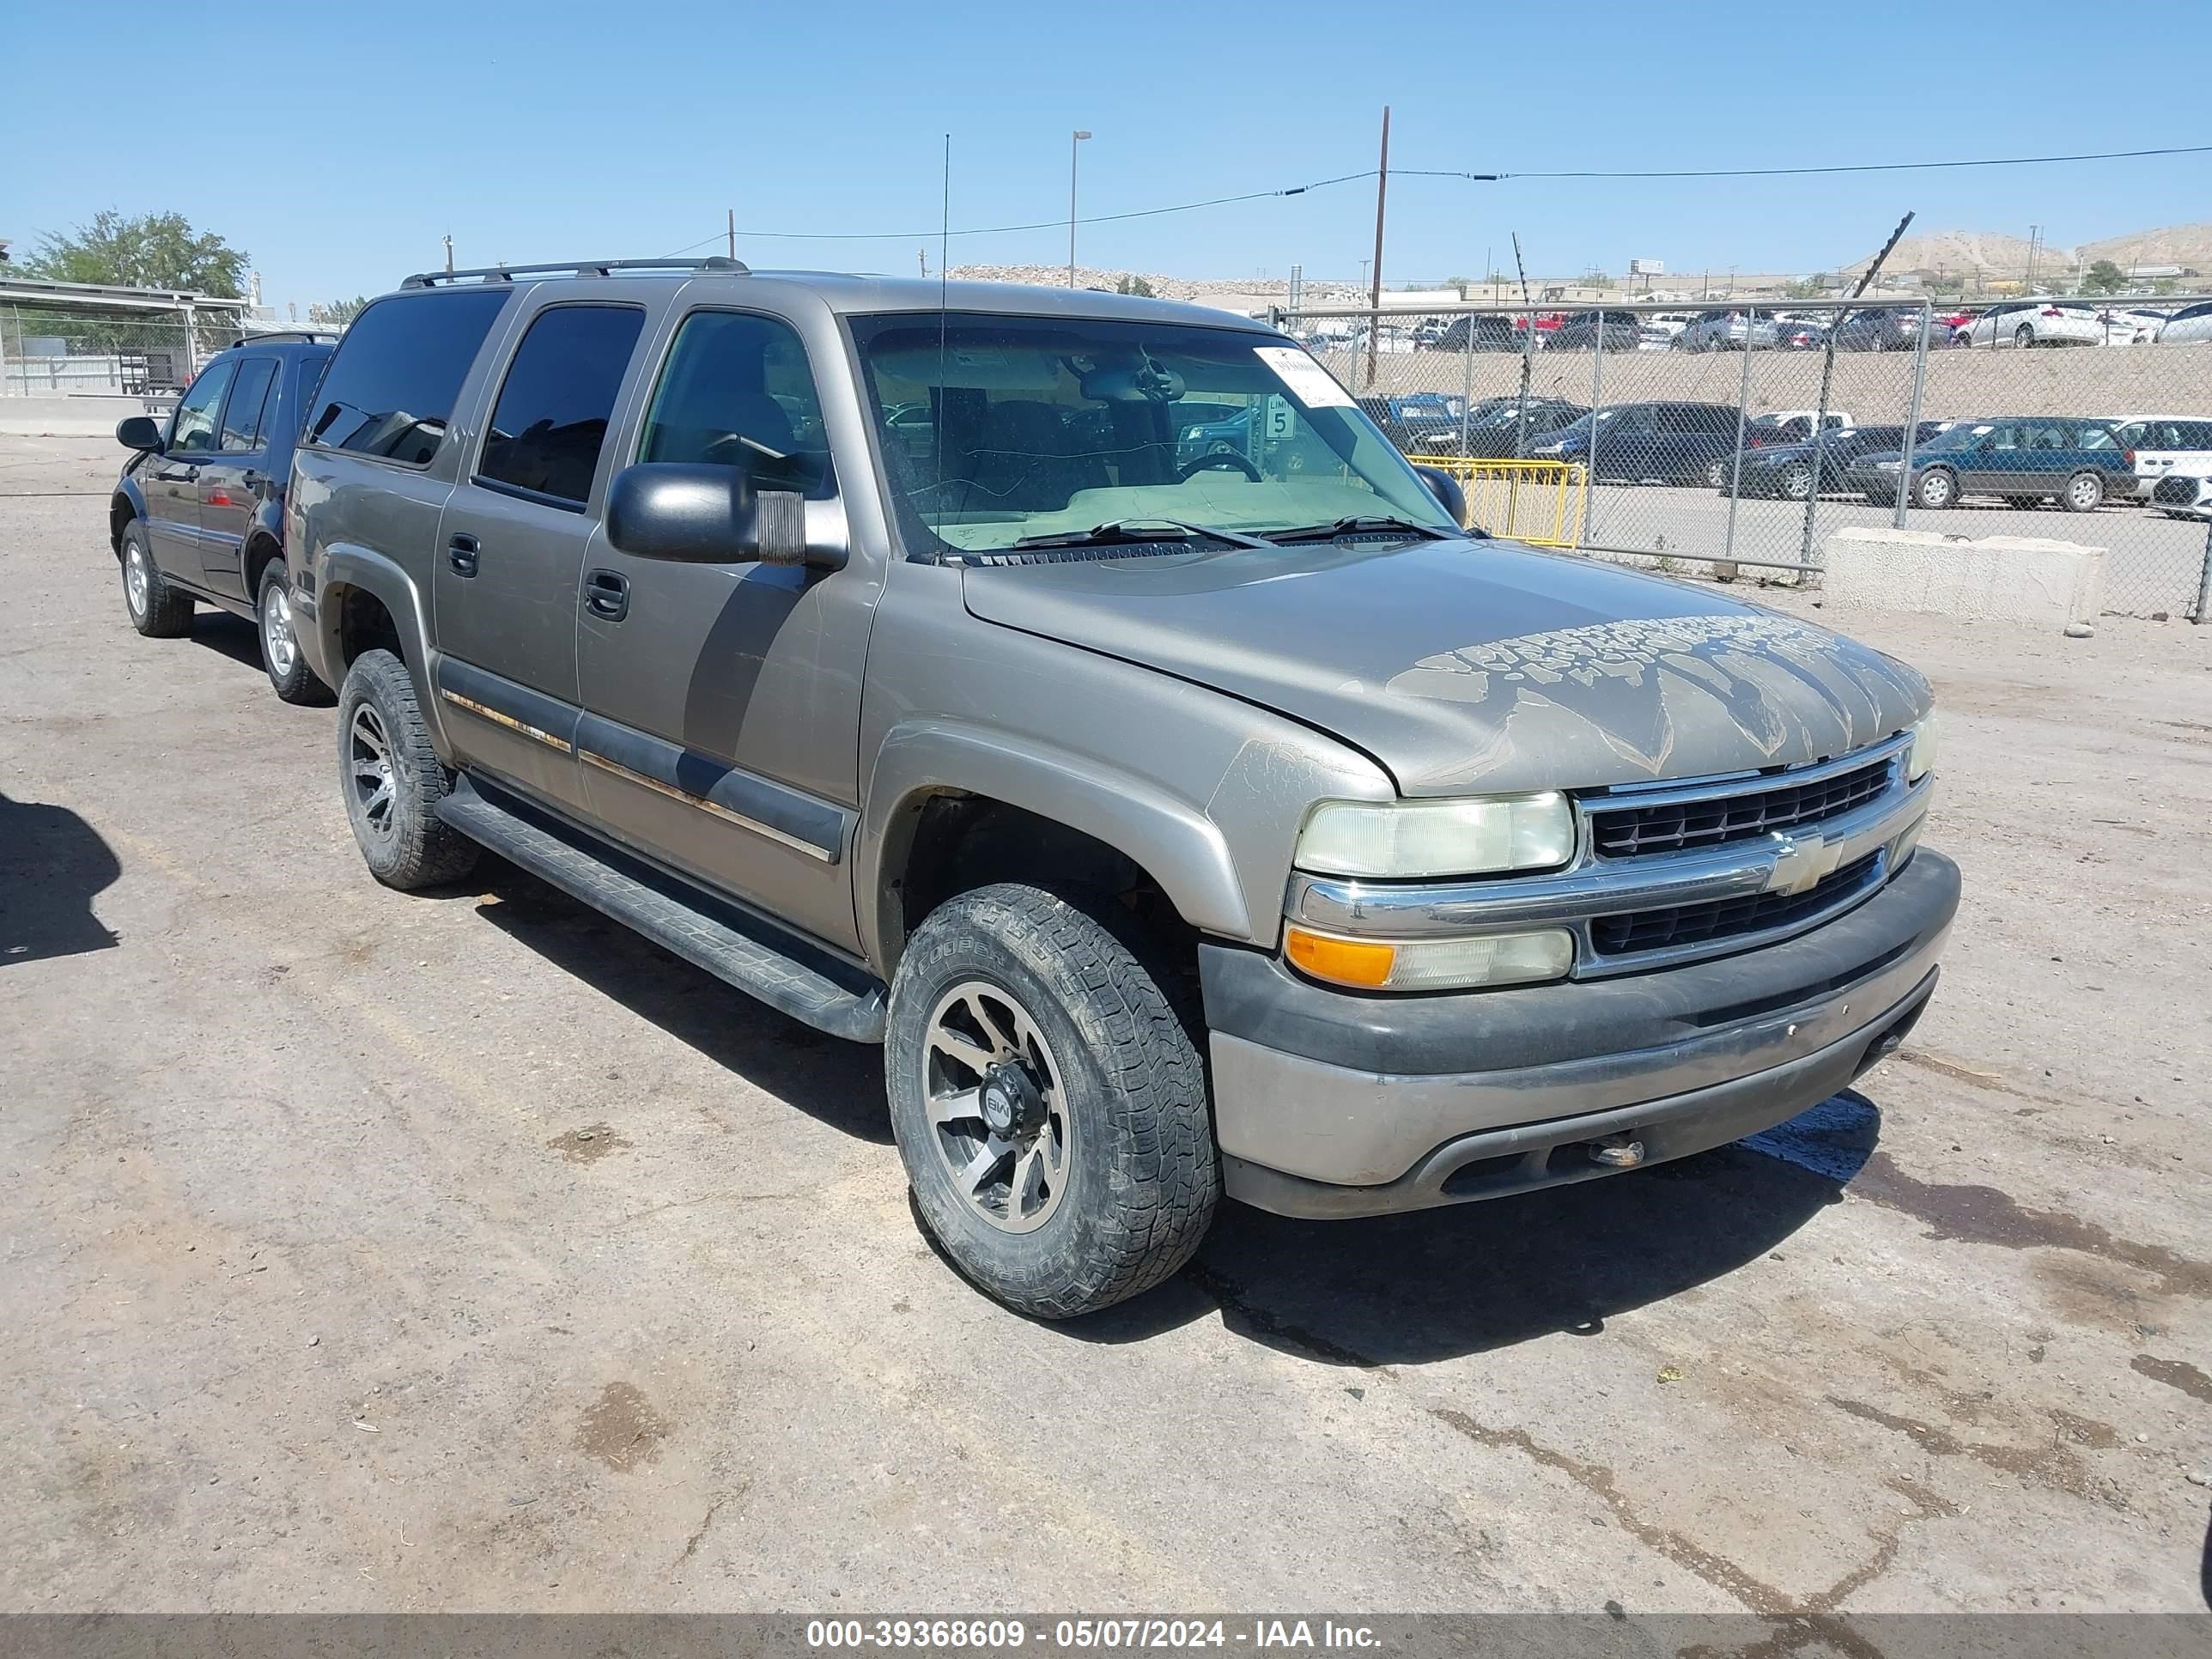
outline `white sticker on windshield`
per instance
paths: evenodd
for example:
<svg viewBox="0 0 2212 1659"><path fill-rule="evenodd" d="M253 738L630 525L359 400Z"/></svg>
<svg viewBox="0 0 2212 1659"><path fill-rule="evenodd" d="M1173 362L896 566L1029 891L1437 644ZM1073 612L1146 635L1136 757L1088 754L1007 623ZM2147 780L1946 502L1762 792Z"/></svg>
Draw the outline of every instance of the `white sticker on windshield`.
<svg viewBox="0 0 2212 1659"><path fill-rule="evenodd" d="M1255 355L1278 375L1299 402L1308 409L1352 406L1352 399L1336 381L1304 350L1289 346L1263 346L1255 348Z"/></svg>

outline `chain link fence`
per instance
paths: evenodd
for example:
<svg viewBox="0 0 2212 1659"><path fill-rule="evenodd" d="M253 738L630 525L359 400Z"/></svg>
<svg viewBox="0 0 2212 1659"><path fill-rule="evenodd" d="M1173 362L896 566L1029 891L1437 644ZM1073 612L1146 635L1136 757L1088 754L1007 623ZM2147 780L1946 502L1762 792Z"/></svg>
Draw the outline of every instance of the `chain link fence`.
<svg viewBox="0 0 2212 1659"><path fill-rule="evenodd" d="M88 313L81 310L43 309L32 306L0 305L0 397L120 396L145 398L156 404L175 397L188 385L199 363L238 338L238 322L228 313L204 313L190 321L180 313Z"/></svg>
<svg viewBox="0 0 2212 1659"><path fill-rule="evenodd" d="M2212 315L2198 332L2195 320L2172 317L2203 301L2161 296L2150 313L2127 301L2017 301L1965 313L1945 303L1611 301L1600 307L1474 305L1415 315L1348 308L1285 312L1276 321L1306 343L1407 454L1457 474L1468 489L1470 520L1495 533L1668 569L1723 568L1789 581L1818 574L1826 537L1846 526L1892 526L1960 537L2044 537L2106 548L2106 610L2147 617L2195 617L2211 565L2212 464Z"/></svg>

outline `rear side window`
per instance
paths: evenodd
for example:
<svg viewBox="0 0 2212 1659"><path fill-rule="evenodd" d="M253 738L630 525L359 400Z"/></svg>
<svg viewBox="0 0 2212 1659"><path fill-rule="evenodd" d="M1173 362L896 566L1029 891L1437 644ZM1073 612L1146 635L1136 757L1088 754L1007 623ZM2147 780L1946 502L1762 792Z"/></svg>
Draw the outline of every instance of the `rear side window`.
<svg viewBox="0 0 2212 1659"><path fill-rule="evenodd" d="M508 368L484 441L477 482L503 485L574 507L586 503L617 398L645 315L636 307L573 305L548 308L531 323Z"/></svg>
<svg viewBox="0 0 2212 1659"><path fill-rule="evenodd" d="M222 418L220 448L226 452L250 452L257 447L276 364L275 359L264 357L244 360L238 371Z"/></svg>
<svg viewBox="0 0 2212 1659"><path fill-rule="evenodd" d="M510 295L503 286L378 301L354 320L325 374L306 435L309 443L417 465L428 464L436 452L471 363Z"/></svg>

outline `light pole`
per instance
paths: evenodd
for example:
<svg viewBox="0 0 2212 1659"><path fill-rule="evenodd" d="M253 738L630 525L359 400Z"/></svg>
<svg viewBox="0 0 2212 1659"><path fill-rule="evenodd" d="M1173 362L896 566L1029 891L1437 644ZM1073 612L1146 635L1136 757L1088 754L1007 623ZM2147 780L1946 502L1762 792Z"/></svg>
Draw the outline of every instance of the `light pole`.
<svg viewBox="0 0 2212 1659"><path fill-rule="evenodd" d="M1079 143L1092 136L1088 130L1074 130L1071 136L1069 247L1067 271L1067 285L1072 289L1076 286L1077 176L1078 158Z"/></svg>

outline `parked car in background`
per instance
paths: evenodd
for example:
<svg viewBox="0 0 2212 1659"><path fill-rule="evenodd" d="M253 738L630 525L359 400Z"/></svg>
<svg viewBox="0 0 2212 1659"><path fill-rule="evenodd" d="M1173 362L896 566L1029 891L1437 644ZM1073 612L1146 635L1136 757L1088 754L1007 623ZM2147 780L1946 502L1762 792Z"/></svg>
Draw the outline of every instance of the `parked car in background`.
<svg viewBox="0 0 2212 1659"><path fill-rule="evenodd" d="M1502 313L1476 313L1453 318L1422 346L1424 349L1457 353L1474 352L1519 352L1523 349L1524 331L1514 318Z"/></svg>
<svg viewBox="0 0 2212 1659"><path fill-rule="evenodd" d="M1827 321L1807 319L1777 319L1775 346L1778 349L1795 350L1824 350L1826 346L1830 325Z"/></svg>
<svg viewBox="0 0 2212 1659"><path fill-rule="evenodd" d="M1881 307L1850 312L1835 329L1838 350L1864 351L1917 350L1921 336L1922 313L1920 307ZM1931 319L1929 328L1930 344L1948 342L1949 330Z"/></svg>
<svg viewBox="0 0 2212 1659"><path fill-rule="evenodd" d="M1817 451L1808 434L1802 441L1754 448L1746 446L1739 474L1732 465L1717 487L1727 494L1733 480L1739 480L1740 494L1745 496L1772 496L1802 501L1813 488ZM1850 477L1852 468L1863 457L1878 453L1894 454L1903 448L1905 428L1902 425L1881 425L1829 431L1817 447L1820 489L1824 493L1856 489ZM1916 449L1948 428L1949 422L1923 422L1916 428Z"/></svg>
<svg viewBox="0 0 2212 1659"><path fill-rule="evenodd" d="M127 611L137 631L149 637L179 637L189 632L195 607L203 602L257 621L264 667L279 697L290 703L327 700L329 694L300 656L283 556L284 511L292 459L307 403L334 349L327 336L267 334L212 357L163 423L141 415L118 423L117 439L131 451L110 501L110 540L123 576Z"/></svg>
<svg viewBox="0 0 2212 1659"><path fill-rule="evenodd" d="M1717 486L1726 478L1729 460L1735 447L1739 414L1733 405L1680 402L1640 402L1601 407L1528 447L1529 458L1584 462L1599 482L1655 482Z"/></svg>
<svg viewBox="0 0 2212 1659"><path fill-rule="evenodd" d="M1642 337L1638 315L1632 312L1593 310L1572 313L1564 319L1544 343L1549 349L1592 350L1601 346L1606 351L1635 349Z"/></svg>
<svg viewBox="0 0 2212 1659"><path fill-rule="evenodd" d="M1771 311L1738 308L1705 311L1674 338L1674 349L1695 352L1768 348L1775 344L1778 334Z"/></svg>
<svg viewBox="0 0 2212 1659"><path fill-rule="evenodd" d="M2166 318L2157 330L2155 342L2161 344L2201 343L2212 343L2212 301L2184 307Z"/></svg>
<svg viewBox="0 0 2212 1659"><path fill-rule="evenodd" d="M2035 299L1992 306L1954 334L1954 342L1966 345L2021 347L2124 343L2132 339L2132 324L2124 326L2106 321L2094 304L2051 299Z"/></svg>
<svg viewBox="0 0 2212 1659"><path fill-rule="evenodd" d="M2069 511L2088 512L2108 501L2132 497L2136 484L2133 467L2110 422L2042 416L2002 416L1961 422L1915 450L1908 478L1898 453L1875 453L1862 458L1849 472L1849 484L1878 504L1893 503L1901 487L1912 504L1929 510L1955 507L1967 495L1997 496L2015 507L2032 507L2051 499Z"/></svg>
<svg viewBox="0 0 2212 1659"><path fill-rule="evenodd" d="M1745 426L1745 444L1753 449L1771 445L1791 444L1810 439L1817 423L1832 433L1851 427L1855 423L1850 411L1830 410L1823 416L1820 410L1774 410L1751 419Z"/></svg>
<svg viewBox="0 0 2212 1659"><path fill-rule="evenodd" d="M1492 459L1535 456L1536 446L1587 414L1586 406L1559 399L1532 396L1524 403L1516 396L1484 400L1471 410L1463 447L1457 428L1431 446L1429 453L1459 454L1473 459Z"/></svg>
<svg viewBox="0 0 2212 1659"><path fill-rule="evenodd" d="M1664 334L1670 342L1694 320L1696 313L1687 311L1640 314L1640 322L1643 328Z"/></svg>
<svg viewBox="0 0 2212 1659"><path fill-rule="evenodd" d="M2180 520L2212 520L2212 474L2195 474L2176 471L2160 477L2154 485L2151 497L2154 509L2166 517Z"/></svg>
<svg viewBox="0 0 2212 1659"><path fill-rule="evenodd" d="M1432 439L1457 439L1466 401L1459 395L1430 392L1359 398L1358 403L1396 447L1407 454L1433 449Z"/></svg>
<svg viewBox="0 0 2212 1659"><path fill-rule="evenodd" d="M2150 416L2123 418L2114 423L2114 430L2136 478L2135 494L2143 499L2154 499L2156 483L2170 472L2193 474L2212 472L2212 419L2195 417Z"/></svg>
<svg viewBox="0 0 2212 1659"><path fill-rule="evenodd" d="M2118 326L2130 328L2132 331L2132 343L2139 344L2154 343L2168 314L2163 311L2136 307L2111 307L2106 314L2109 320Z"/></svg>

